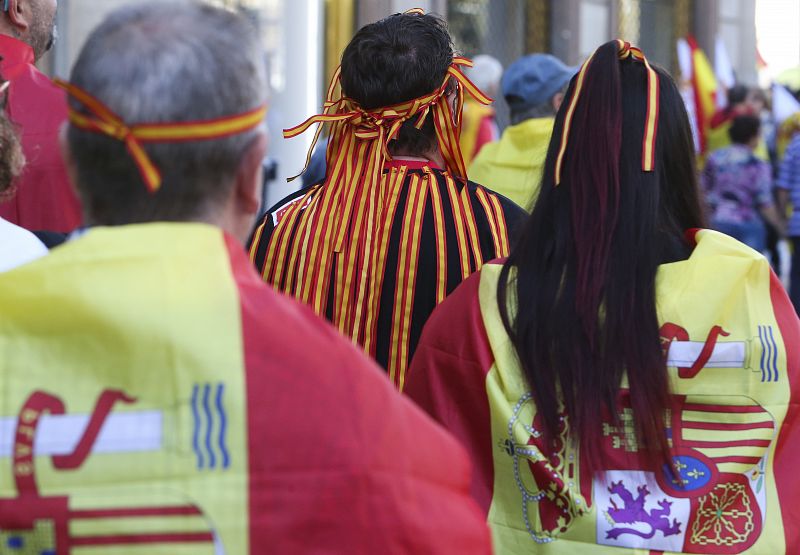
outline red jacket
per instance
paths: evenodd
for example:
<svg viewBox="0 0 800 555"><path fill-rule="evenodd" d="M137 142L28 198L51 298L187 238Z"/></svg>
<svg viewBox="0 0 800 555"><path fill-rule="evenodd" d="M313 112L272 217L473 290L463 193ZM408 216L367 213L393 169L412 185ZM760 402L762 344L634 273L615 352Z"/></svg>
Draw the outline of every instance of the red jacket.
<svg viewBox="0 0 800 555"><path fill-rule="evenodd" d="M67 117L67 107L64 94L51 83L49 79L34 66L34 53L30 46L9 36L0 35L0 75L11 83L8 95L7 110L10 118L20 129L27 166L18 181L15 198L0 204L0 217L31 230L71 231L81 224L81 211L79 202L68 180L66 170L59 151L58 136L60 127Z"/></svg>

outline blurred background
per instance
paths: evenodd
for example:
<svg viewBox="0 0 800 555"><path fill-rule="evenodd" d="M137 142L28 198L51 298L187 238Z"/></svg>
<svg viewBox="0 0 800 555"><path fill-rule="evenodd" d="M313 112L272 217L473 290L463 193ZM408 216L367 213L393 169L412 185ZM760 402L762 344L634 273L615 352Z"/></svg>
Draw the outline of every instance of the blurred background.
<svg viewBox="0 0 800 555"><path fill-rule="evenodd" d="M297 182L287 185L286 178L301 171L311 134L284 142L280 130L295 125L319 111L324 89L345 45L358 27L388 15L416 7L443 15L448 21L457 46L465 55L490 54L506 66L524 53L550 52L572 66L578 64L602 42L619 37L640 46L651 60L670 70L678 81L689 87L691 64L679 54L686 40L705 54L716 76L720 99L733 83L769 88L775 81L800 90L800 0L268 0L217 0L219 4L244 11L260 29L270 73L272 96L270 104L271 156L280 161L268 198L275 201L297 188ZM45 72L66 77L88 33L110 10L137 0L59 0L59 42L42 63ZM508 122L503 101L496 102L500 128Z"/></svg>

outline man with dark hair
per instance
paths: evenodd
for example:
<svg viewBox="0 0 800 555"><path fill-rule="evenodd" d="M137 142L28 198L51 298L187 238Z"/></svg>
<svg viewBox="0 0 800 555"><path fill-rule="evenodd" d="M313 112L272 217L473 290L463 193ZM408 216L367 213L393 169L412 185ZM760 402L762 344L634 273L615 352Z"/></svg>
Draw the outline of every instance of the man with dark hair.
<svg viewBox="0 0 800 555"><path fill-rule="evenodd" d="M58 132L68 113L63 92L55 88L47 77L33 65L53 46L57 0L0 0L0 75L10 81L7 112L10 118L20 129L27 165L16 183L16 194L0 204L0 217L28 229L69 232L81 224L81 208L68 180L58 148Z"/></svg>
<svg viewBox="0 0 800 555"><path fill-rule="evenodd" d="M506 196L523 208L531 209L537 192L541 173L555 120L555 115L559 108L570 80L577 70L567 66L554 56L547 54L532 54L520 58L507 68L501 82L503 95L510 109L511 126L506 129L499 141L485 146L475 159L469 169L471 177L490 186L496 191Z"/></svg>
<svg viewBox="0 0 800 555"><path fill-rule="evenodd" d="M728 129L731 146L717 150L709 156L701 177L712 227L737 239L760 252L766 248L766 230L763 219L780 234L784 234L785 224L775 207L773 200L771 170L770 165L756 156L754 151L761 139L761 121L756 115L739 115L732 120Z"/></svg>
<svg viewBox="0 0 800 555"><path fill-rule="evenodd" d="M489 260L507 255L511 230L525 214L506 199L468 181L458 141L458 125L465 95L472 95L486 104L490 101L466 77L461 68L471 62L454 56L452 41L443 20L416 10L362 27L344 51L340 74L330 88L324 113L284 133L293 138L318 122L331 124L325 181L290 196L269 210L252 239L251 256L266 281L311 306L319 314L325 316L386 369L394 383L402 390L408 365L425 321L436 306L464 279ZM341 84L341 98L336 96L336 84Z"/></svg>
<svg viewBox="0 0 800 555"><path fill-rule="evenodd" d="M308 309L275 293L259 279L242 248L260 206L262 160L265 152L266 74L258 35L245 17L198 2L164 2L139 3L110 15L90 36L67 83L59 83L70 93L70 125L62 147L86 209L89 230L42 259L0 276L0 416L16 431L0 439L11 460L2 467L7 486L0 497L0 525L4 543L35 553L68 553L78 547L124 553L490 553L486 524L468 498L469 464L460 446L394 390L379 368Z"/></svg>

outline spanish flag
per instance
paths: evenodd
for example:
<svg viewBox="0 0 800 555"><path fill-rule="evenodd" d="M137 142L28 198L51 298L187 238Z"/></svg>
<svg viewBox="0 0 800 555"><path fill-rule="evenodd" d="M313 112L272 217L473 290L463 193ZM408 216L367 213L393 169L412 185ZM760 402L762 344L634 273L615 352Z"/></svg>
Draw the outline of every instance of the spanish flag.
<svg viewBox="0 0 800 555"><path fill-rule="evenodd" d="M548 442L542 435L542 420L499 312L497 293L502 264L488 263L443 302L428 322L409 374L407 393L467 446L477 469L472 490L492 528L496 553L520 555L529 553L626 555L656 553L733 554L800 553L800 477L796 469L800 450L800 322L782 286L762 256L728 236L705 229L688 234L695 247L688 259L660 266L656 279L656 305L673 402L665 415L665 430L675 471L644 464L627 382L623 377L617 401L616 415L608 414L597 424L601 431L602 466L597 473L587 472L587 460L570 430L570 415L563 412L557 436Z"/></svg>
<svg viewBox="0 0 800 555"><path fill-rule="evenodd" d="M716 110L718 85L713 68L704 51L700 49L694 37L690 35L686 38L691 54L691 82L695 104L696 128L698 132L701 154L707 153L708 137L712 118Z"/></svg>
<svg viewBox="0 0 800 555"><path fill-rule="evenodd" d="M150 224L93 230L34 263L0 276L0 553L76 555L327 553L489 553L488 532L479 511L468 498L469 464L459 445L395 391L383 373L309 310L269 290L254 271L240 245L214 227L198 224Z"/></svg>

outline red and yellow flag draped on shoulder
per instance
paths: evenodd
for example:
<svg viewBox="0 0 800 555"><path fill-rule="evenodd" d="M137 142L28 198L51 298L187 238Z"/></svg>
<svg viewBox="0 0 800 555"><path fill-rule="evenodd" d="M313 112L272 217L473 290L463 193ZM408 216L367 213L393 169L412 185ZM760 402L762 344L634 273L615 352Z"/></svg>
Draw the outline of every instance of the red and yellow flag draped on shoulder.
<svg viewBox="0 0 800 555"><path fill-rule="evenodd" d="M393 381L402 389L407 367L426 317L445 296L486 261L509 253L509 230L524 214L506 199L468 181L458 140L460 115L466 93L485 104L490 102L460 70L471 61L456 57L440 87L423 97L386 108L367 110L345 95L336 98L339 76L337 71L328 92L324 112L285 132L286 137L298 136L315 124L330 124L326 180L284 200L269 212L255 232L250 254L266 281L312 307L317 314L323 315L387 369ZM441 169L429 162L393 160L388 148L405 122L413 122L419 129L429 116L434 122L439 147L447 168ZM455 112L448 95L456 93ZM320 135L322 126L316 130L314 144Z"/></svg>
<svg viewBox="0 0 800 555"><path fill-rule="evenodd" d="M569 415L563 414L563 426L553 448L543 444L536 407L499 314L496 294L501 265L489 264L463 284L431 316L408 376L407 394L465 444L477 469L471 490L490 521L497 554L524 554L538 549L551 554L591 554L660 553L727 554L796 553L800 548L800 477L795 469L800 447L800 322L783 288L763 257L725 235L705 230L690 233L696 244L690 259L661 266L656 280L661 335L671 381L672 406L665 418L669 443L678 476L648 467L639 454L625 379L618 398L618 415L597 424L602 427L603 471L592 476L585 471L584 457L570 436Z"/></svg>
<svg viewBox="0 0 800 555"><path fill-rule="evenodd" d="M394 389L374 364L305 307L272 292L256 274L240 245L216 228L198 224L151 224L93 230L38 262L0 276L0 428L0 500L0 552L68 555L99 553L239 554L288 553L490 553L485 520L468 495L469 463L458 444Z"/></svg>

